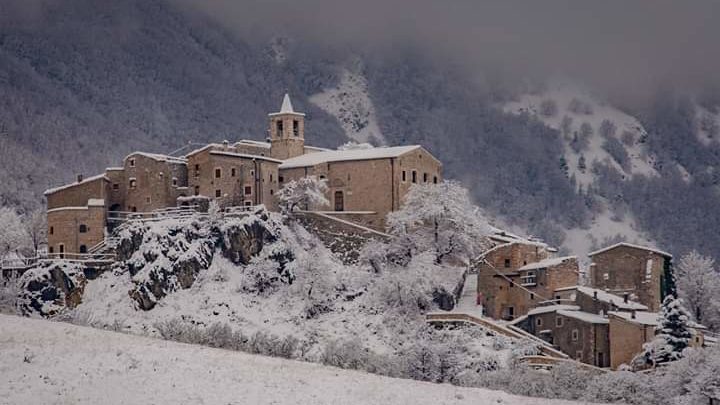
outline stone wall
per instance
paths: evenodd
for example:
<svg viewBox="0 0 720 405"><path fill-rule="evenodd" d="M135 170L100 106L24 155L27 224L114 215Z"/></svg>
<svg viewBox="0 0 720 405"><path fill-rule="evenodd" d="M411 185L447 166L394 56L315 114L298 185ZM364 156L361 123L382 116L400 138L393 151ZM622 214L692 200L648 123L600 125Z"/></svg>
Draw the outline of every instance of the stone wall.
<svg viewBox="0 0 720 405"><path fill-rule="evenodd" d="M47 209L53 209L63 207L83 207L87 205L89 199L106 199L108 188L108 181L105 177L97 176L90 179L68 185L57 191L46 195L47 201Z"/></svg>
<svg viewBox="0 0 720 405"><path fill-rule="evenodd" d="M653 251L621 245L610 250L593 255L590 274L592 286L620 296L626 293L631 294L631 298L648 307L650 311L655 312L659 310L664 295L662 289L666 281L665 268L665 260L671 260Z"/></svg>
<svg viewBox="0 0 720 405"><path fill-rule="evenodd" d="M130 154L124 161L124 182L126 190L125 202L123 211L149 212L157 209L176 206L178 197L186 192L178 189L187 185L187 165L176 160L166 160L149 157L143 154ZM113 190L118 183L113 183ZM130 183L134 180L134 186Z"/></svg>
<svg viewBox="0 0 720 405"><path fill-rule="evenodd" d="M48 248L50 253L80 253L82 245L87 250L104 239L105 225L105 206L87 206L85 207L76 207L52 209L48 211ZM80 232L81 225L85 226L85 232Z"/></svg>
<svg viewBox="0 0 720 405"><path fill-rule="evenodd" d="M601 367L609 367L611 363L611 351L608 324L603 324L586 322L554 312L545 313L529 316L526 325L531 333L547 341L572 358L581 362ZM602 364L598 360L599 355L602 359ZM575 337L573 331L578 331ZM559 325L558 318L562 319Z"/></svg>
<svg viewBox="0 0 720 405"><path fill-rule="evenodd" d="M628 321L617 316L609 314L609 334L611 349L611 367L616 370L620 365L625 364L629 365L634 357L643 350L643 345L653 339L655 334L654 326L650 325L644 325L637 323Z"/></svg>

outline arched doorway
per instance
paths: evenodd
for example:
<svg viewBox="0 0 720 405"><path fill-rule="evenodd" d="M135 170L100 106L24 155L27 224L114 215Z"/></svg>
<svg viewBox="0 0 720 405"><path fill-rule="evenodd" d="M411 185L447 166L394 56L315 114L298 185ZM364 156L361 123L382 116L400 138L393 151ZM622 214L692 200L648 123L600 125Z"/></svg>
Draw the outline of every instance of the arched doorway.
<svg viewBox="0 0 720 405"><path fill-rule="evenodd" d="M334 210L337 211L344 211L344 195L342 191L336 191L334 194Z"/></svg>

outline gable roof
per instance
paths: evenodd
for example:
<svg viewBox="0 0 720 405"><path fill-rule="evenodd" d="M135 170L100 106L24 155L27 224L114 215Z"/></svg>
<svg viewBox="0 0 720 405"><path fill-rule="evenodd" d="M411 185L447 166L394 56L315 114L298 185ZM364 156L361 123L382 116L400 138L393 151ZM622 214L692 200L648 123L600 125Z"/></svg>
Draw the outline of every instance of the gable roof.
<svg viewBox="0 0 720 405"><path fill-rule="evenodd" d="M265 142L246 139L241 139L234 144L234 146L241 145L246 145L259 147L267 149L271 148L271 144L269 142Z"/></svg>
<svg viewBox="0 0 720 405"><path fill-rule="evenodd" d="M657 249L653 248L624 242L620 242L610 246L588 253L589 257L615 249L619 247L625 247L643 250L655 253L672 259L672 255L670 253Z"/></svg>
<svg viewBox="0 0 720 405"><path fill-rule="evenodd" d="M217 150L213 150L209 152L212 155L216 155L242 158L258 160L263 160L276 163L282 163L282 160L275 159L268 157L259 155L239 153L227 151Z"/></svg>
<svg viewBox="0 0 720 405"><path fill-rule="evenodd" d="M149 153L136 151L126 156L124 160L126 160L130 157L135 155L140 156L146 157L157 161L164 162L180 164L186 164L187 162L185 158L177 157L166 155L153 153Z"/></svg>
<svg viewBox="0 0 720 405"><path fill-rule="evenodd" d="M565 257L561 257L545 259L538 262L530 263L519 268L518 271L533 270L537 269L550 267L558 265L563 263L569 260L575 260L578 258L575 256L567 256Z"/></svg>
<svg viewBox="0 0 720 405"><path fill-rule="evenodd" d="M579 320L583 322L597 324L607 324L609 323L608 319L602 316L586 312L581 311L565 310L559 310L556 312L560 315L572 318Z"/></svg>
<svg viewBox="0 0 720 405"><path fill-rule="evenodd" d="M80 185L99 180L101 179L109 182L109 180L104 173L98 175L86 178L81 181L72 183L57 187L49 189L47 189L44 193L45 196L55 193L59 191L71 188Z"/></svg>
<svg viewBox="0 0 720 405"><path fill-rule="evenodd" d="M418 145L411 145L409 146L381 147L366 149L361 149L336 151L326 151L307 154L285 160L279 167L281 169L308 167L323 163L349 161L369 160L391 158L397 157L422 147Z"/></svg>
<svg viewBox="0 0 720 405"><path fill-rule="evenodd" d="M632 310L643 311L648 309L648 307L635 301L631 301L625 302L624 297L609 293L603 290L582 286L573 286L557 289L555 291L561 291L576 290L583 294L594 298L597 293L597 300L605 303L612 304L620 309L627 310Z"/></svg>

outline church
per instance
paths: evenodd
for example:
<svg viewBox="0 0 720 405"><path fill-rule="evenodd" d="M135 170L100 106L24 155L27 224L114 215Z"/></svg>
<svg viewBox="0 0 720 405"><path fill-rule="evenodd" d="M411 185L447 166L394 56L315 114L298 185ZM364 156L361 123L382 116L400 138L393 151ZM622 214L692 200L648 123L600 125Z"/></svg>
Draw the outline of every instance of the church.
<svg viewBox="0 0 720 405"><path fill-rule="evenodd" d="M333 150L305 145L305 114L294 111L290 98L286 93L279 111L268 115L268 137L265 142L249 140L208 144L183 156L171 156L153 153L135 152L127 156L119 167L108 167L104 173L86 179L79 175L76 182L46 191L48 222L48 253L86 253L93 246L103 241L111 225L111 219L121 213L148 213L167 208L180 206L195 198L213 199L222 207L253 206L263 204L270 210L277 210L276 193L288 182L310 175L327 180L329 205L324 212L378 230L383 230L386 214L400 208L403 198L413 184L438 183L442 175L442 163L421 146L416 145L343 150Z"/></svg>

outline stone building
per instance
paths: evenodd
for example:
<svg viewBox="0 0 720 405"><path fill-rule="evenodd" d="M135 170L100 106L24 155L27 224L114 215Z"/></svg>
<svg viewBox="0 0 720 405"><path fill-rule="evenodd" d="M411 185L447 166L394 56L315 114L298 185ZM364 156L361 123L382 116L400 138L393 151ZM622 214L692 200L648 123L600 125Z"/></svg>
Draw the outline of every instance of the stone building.
<svg viewBox="0 0 720 405"><path fill-rule="evenodd" d="M514 241L498 245L485 253L484 258L476 267L478 280L478 301L482 304L484 313L488 316L498 319L510 320L526 314L530 309L552 300L556 289L569 286L577 285L579 274L577 258L573 256L553 258L549 257L552 252L544 243L525 241Z"/></svg>
<svg viewBox="0 0 720 405"><path fill-rule="evenodd" d="M620 243L598 250L589 254L592 261L590 268L590 283L592 287L618 295L629 294L630 300L636 301L648 307L649 311L658 312L664 297L674 292L674 288L672 276L672 255L656 249L624 243Z"/></svg>
<svg viewBox="0 0 720 405"><path fill-rule="evenodd" d="M551 305L536 308L528 312L527 316L519 324L522 328L536 336L541 338L576 360L599 367L610 367L612 359L609 330L609 321L606 317L581 311L578 306L568 305Z"/></svg>
<svg viewBox="0 0 720 405"><path fill-rule="evenodd" d="M327 180L329 188L327 213L380 230L384 229L384 219L389 212L399 209L403 198L413 184L441 182L442 164L421 146L405 146L350 150L331 150L305 145L305 115L294 111L289 96L285 95L280 111L268 115L268 142L248 140L208 144L181 157L139 152L127 155L121 167L108 168L103 174L87 179L79 178L77 182L46 191L48 206L49 250L53 253L83 253L102 240L114 222L111 217L133 212L144 213L185 204L192 198L214 199L222 206L243 206L263 204L272 210L277 208L276 194L287 182L311 175Z"/></svg>
<svg viewBox="0 0 720 405"><path fill-rule="evenodd" d="M572 303L579 306L580 310L589 313L601 315L606 315L612 311L646 311L648 308L644 305L629 300L629 293L621 297L601 290L583 286L572 286L556 289L555 294L556 301L559 303Z"/></svg>

